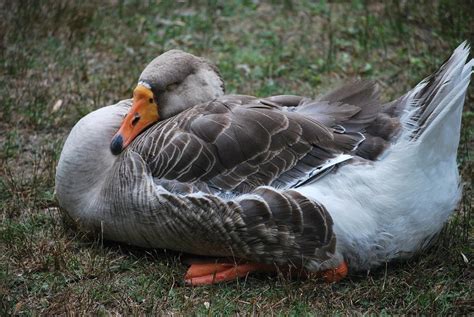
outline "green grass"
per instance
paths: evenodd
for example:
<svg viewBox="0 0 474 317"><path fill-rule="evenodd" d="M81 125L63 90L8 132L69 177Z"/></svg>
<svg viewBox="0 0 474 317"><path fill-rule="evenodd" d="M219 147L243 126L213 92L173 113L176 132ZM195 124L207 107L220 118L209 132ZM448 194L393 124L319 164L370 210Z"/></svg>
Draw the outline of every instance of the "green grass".
<svg viewBox="0 0 474 317"><path fill-rule="evenodd" d="M452 1L392 2L381 4L358 0L350 2L275 1L269 2L240 1L232 2L211 1L196 3L165 1L111 1L100 5L84 4L74 1L11 1L0 4L0 251L0 315L24 315L77 313L82 314L127 314L160 313L186 315L279 314L288 315L339 314L468 314L474 310L472 269L473 253L472 206L473 202L474 90L472 84L467 96L459 157L460 167L464 182L464 196L458 211L450 220L435 246L416 258L352 276L336 285L326 285L314 280L289 280L281 276L255 275L235 283L199 288L183 287L182 280L186 267L180 263L180 254L158 250L145 250L103 241L93 241L74 231L60 212L53 193L55 168L63 141L76 121L90 111L129 97L140 72L151 59L167 49L178 48L203 56L217 63L226 82L227 92L260 95L288 93L315 96L351 78L370 78L380 82L384 99L389 100L406 91L437 68L460 42L466 39L474 43L473 1Z"/></svg>

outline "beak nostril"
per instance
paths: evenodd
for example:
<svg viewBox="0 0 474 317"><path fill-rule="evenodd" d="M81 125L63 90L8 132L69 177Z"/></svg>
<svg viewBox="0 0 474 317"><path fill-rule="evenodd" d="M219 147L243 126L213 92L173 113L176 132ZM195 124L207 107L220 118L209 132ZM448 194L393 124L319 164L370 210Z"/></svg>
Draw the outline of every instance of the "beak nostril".
<svg viewBox="0 0 474 317"><path fill-rule="evenodd" d="M140 115L137 113L135 113L131 123L133 127L134 126L138 123L138 122L140 119Z"/></svg>

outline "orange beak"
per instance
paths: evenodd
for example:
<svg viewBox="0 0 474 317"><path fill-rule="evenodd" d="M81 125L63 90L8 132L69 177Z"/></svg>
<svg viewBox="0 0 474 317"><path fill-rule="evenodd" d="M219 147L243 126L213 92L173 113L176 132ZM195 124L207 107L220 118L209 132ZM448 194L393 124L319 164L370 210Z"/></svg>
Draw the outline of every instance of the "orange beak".
<svg viewBox="0 0 474 317"><path fill-rule="evenodd" d="M146 128L159 120L158 107L156 103L154 102L153 93L150 89L140 84L134 89L134 90L132 107L124 119L120 128L113 138L110 146L112 154L116 155L120 154L131 142L136 137Z"/></svg>

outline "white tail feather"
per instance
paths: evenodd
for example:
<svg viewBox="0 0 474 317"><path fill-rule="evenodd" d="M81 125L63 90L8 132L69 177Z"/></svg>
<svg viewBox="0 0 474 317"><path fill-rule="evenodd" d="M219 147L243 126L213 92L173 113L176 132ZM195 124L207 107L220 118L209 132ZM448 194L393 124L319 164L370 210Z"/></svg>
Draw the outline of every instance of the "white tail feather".
<svg viewBox="0 0 474 317"><path fill-rule="evenodd" d="M452 103L452 98L456 97L458 92L465 92L469 81L472 68L472 60L465 64L469 53L469 45L464 41L453 53L447 62L441 66L437 72L424 80L408 93L404 97L406 102L405 113L401 118L401 122L404 127L404 131L403 138L413 138L417 139L420 135L428 135L431 130L436 129L436 125L432 121L438 121L450 112L463 107L463 99L456 103Z"/></svg>

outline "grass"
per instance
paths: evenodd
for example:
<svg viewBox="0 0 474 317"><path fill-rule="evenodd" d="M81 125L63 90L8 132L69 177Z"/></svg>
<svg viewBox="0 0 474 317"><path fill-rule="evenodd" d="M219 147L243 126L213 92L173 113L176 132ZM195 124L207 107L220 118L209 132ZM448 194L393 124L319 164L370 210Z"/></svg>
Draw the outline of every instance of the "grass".
<svg viewBox="0 0 474 317"><path fill-rule="evenodd" d="M289 280L279 276L255 275L235 283L199 288L184 287L181 283L185 268L180 262L180 254L158 250L145 250L103 241L91 241L72 229L63 218L53 193L55 168L62 144L69 130L80 117L95 109L129 97L140 72L153 57L167 49L178 48L209 58L217 63L227 84L227 91L261 96L277 93L293 93L315 96L329 88L352 78L370 78L379 81L386 101L400 95L437 68L457 44L466 39L474 43L474 20L469 13L474 1L446 0L414 2L393 1L386 4L357 0L350 2L235 1L180 2L119 0L86 5L75 1L29 1L0 3L0 194L0 315L101 314L133 314L156 313L186 315L282 314L288 315L339 314L468 314L474 311L472 266L473 256L472 206L473 202L474 90L472 84L468 93L463 120L462 141L459 151L459 162L464 183L464 196L458 210L448 223L435 246L416 258L352 276L336 285L327 285L311 280Z"/></svg>

